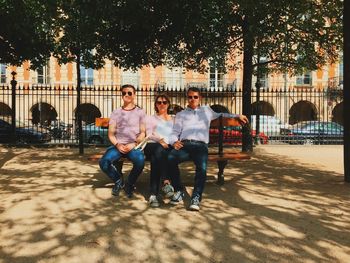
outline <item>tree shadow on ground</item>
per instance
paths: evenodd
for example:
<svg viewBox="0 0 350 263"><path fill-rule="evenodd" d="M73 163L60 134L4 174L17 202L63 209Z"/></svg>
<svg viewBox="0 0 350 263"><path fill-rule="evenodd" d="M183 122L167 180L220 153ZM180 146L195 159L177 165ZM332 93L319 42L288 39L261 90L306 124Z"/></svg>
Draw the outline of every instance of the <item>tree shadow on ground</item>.
<svg viewBox="0 0 350 263"><path fill-rule="evenodd" d="M133 199L128 199L123 195L116 199L110 195L111 184L108 178L99 171L98 166L75 154L73 150L54 151L49 149L44 152L31 150L6 162L0 173L1 208L0 257L6 262L83 262L147 261L154 262L321 262L349 262L350 232L350 216L349 185L343 184L342 175L300 165L293 160L270 155L259 155L247 161L234 162L226 168L225 186L220 187L215 184L216 164L209 164L208 179L200 213L187 211L188 196L184 205L174 207L167 204L158 209L152 209L147 206L148 184L148 171L140 177L137 187L138 191ZM191 163L181 164L183 181L190 196L193 183L194 168Z"/></svg>

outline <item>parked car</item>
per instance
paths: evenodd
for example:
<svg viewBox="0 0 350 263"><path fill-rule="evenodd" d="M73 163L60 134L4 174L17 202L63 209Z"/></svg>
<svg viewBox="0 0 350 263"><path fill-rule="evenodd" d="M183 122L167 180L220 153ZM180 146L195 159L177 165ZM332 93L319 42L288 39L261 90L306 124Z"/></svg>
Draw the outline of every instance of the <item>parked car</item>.
<svg viewBox="0 0 350 263"><path fill-rule="evenodd" d="M290 128L290 125L286 123L283 123L279 118L275 116L263 115L259 115L259 131L264 133L266 135L271 139L275 138L273 137L278 137L280 134L281 129L286 129ZM256 130L256 115L251 115L251 124L252 130Z"/></svg>
<svg viewBox="0 0 350 263"><path fill-rule="evenodd" d="M20 121L16 120L16 141L22 143L43 143L48 142L51 140L51 136L49 134L47 130L30 125L29 124L27 125ZM5 143L10 141L13 133L12 129L11 120L12 119L0 119L0 142Z"/></svg>
<svg viewBox="0 0 350 263"><path fill-rule="evenodd" d="M82 130L83 132L83 141L88 143L95 144L107 144L109 143L108 134L108 127L98 127L93 123L83 126Z"/></svg>
<svg viewBox="0 0 350 263"><path fill-rule="evenodd" d="M226 144L237 145L241 145L242 143L242 127L240 126L232 126L234 127L230 127L224 128L223 133L223 142ZM217 129L212 129L212 127L209 131L209 143L212 144L217 144L219 139L219 130ZM259 134L259 139L261 144L267 144L268 142L268 137L265 133L261 132ZM256 138L256 131L252 129L252 135L254 141Z"/></svg>
<svg viewBox="0 0 350 263"><path fill-rule="evenodd" d="M304 121L293 125L291 129L284 129L281 131L282 135L286 135L283 137L283 141L292 144L341 144L343 141L343 126L337 123L333 122L306 121Z"/></svg>

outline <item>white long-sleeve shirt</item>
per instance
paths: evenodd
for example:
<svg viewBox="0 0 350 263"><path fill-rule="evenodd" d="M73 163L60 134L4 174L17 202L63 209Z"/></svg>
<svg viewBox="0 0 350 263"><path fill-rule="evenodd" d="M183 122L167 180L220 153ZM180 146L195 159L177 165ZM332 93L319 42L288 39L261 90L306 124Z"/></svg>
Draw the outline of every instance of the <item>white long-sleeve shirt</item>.
<svg viewBox="0 0 350 263"><path fill-rule="evenodd" d="M207 143L209 142L209 132L210 122L215 119L221 116L229 118L235 118L240 116L236 114L224 113L217 113L212 110L209 106L201 106L195 109L192 109L188 107L182 111L176 114L175 121L172 133L169 139L169 143L172 144L179 140L194 140L201 141Z"/></svg>
<svg viewBox="0 0 350 263"><path fill-rule="evenodd" d="M169 142L169 136L171 135L173 127L174 121L173 119L169 120L168 121L161 118L156 115L151 115L153 116L146 116L146 132L149 139L149 140L155 142L159 142L162 138L166 144Z"/></svg>

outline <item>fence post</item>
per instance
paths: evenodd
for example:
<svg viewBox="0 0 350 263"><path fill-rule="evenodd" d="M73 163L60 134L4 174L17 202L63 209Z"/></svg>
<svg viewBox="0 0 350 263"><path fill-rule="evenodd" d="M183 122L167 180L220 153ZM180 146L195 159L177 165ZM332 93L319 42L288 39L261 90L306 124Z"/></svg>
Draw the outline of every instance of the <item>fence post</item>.
<svg viewBox="0 0 350 263"><path fill-rule="evenodd" d="M344 78L343 87L343 109L344 131L343 135L344 147L343 155L344 169L344 178L345 182L350 183L350 165L349 161L350 157L350 121L349 117L350 109L350 71L349 73L350 67L350 36L349 31L346 30L346 25L348 25L350 21L350 17L349 13L350 9L350 0L345 0L344 3L343 18L344 16L343 23L344 45L344 61L343 74Z"/></svg>
<svg viewBox="0 0 350 263"><path fill-rule="evenodd" d="M82 155L84 154L83 135L82 130L82 123L81 104L81 81L80 62L80 53L77 57L76 63L77 77L77 120L78 128L79 148L79 154Z"/></svg>
<svg viewBox="0 0 350 263"><path fill-rule="evenodd" d="M14 144L16 141L16 88L17 82L15 79L15 77L17 73L14 71L11 72L12 78L11 82L12 94L12 106L11 117L12 133L12 137L11 139Z"/></svg>

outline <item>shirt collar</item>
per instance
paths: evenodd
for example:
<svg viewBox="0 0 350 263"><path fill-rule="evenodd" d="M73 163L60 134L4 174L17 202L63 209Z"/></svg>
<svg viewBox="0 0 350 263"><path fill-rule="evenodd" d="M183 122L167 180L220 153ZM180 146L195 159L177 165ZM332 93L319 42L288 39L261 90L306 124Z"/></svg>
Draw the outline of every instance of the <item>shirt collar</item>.
<svg viewBox="0 0 350 263"><path fill-rule="evenodd" d="M201 109L203 107L200 105L195 109L193 109L188 106L187 105L186 110L191 111L196 111Z"/></svg>

